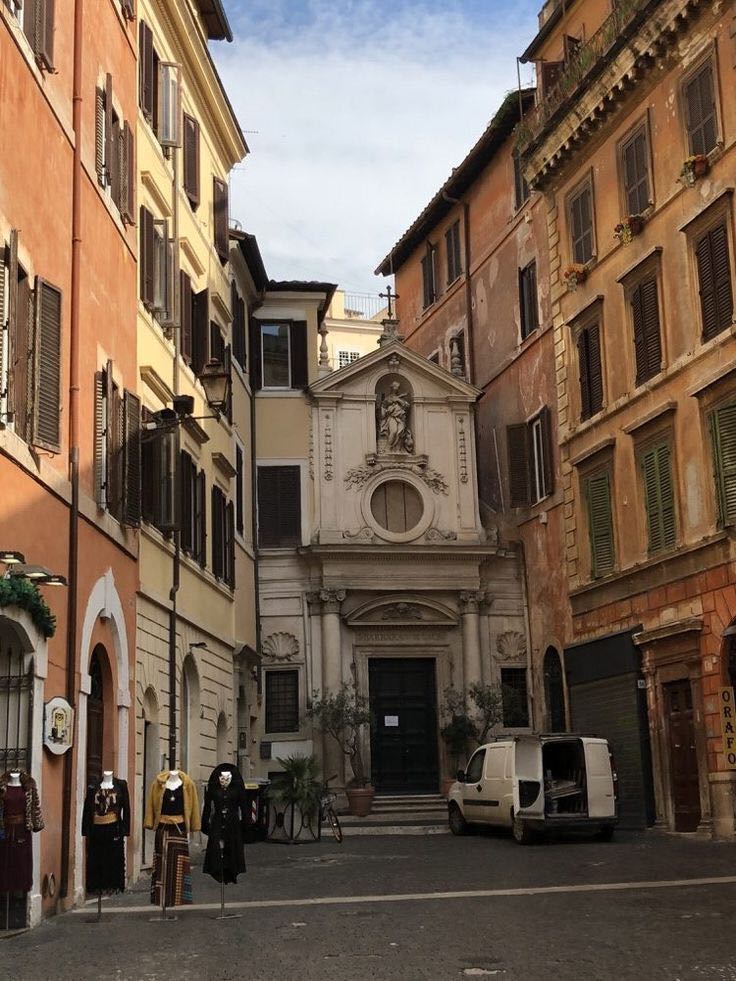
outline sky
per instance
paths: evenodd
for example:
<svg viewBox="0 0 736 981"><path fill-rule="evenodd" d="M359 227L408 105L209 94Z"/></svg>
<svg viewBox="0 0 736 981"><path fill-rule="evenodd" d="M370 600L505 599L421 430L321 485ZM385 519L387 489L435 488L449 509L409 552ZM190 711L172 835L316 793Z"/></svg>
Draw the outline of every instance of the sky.
<svg viewBox="0 0 736 981"><path fill-rule="evenodd" d="M348 292L379 292L387 282L372 272L477 140L507 92L517 87L516 59L536 32L538 0L223 0L236 40L211 44L211 50L251 151L231 175L231 216L258 239L268 275L274 279L308 279L335 282ZM522 85L530 81L530 68L522 65Z"/></svg>

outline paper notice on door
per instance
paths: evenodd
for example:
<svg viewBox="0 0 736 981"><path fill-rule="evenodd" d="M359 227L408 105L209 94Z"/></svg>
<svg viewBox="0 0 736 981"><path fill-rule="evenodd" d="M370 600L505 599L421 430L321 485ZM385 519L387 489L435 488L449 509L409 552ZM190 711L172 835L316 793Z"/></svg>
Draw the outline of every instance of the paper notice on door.
<svg viewBox="0 0 736 981"><path fill-rule="evenodd" d="M396 715L385 715L384 718L384 727L399 727L399 717Z"/></svg>

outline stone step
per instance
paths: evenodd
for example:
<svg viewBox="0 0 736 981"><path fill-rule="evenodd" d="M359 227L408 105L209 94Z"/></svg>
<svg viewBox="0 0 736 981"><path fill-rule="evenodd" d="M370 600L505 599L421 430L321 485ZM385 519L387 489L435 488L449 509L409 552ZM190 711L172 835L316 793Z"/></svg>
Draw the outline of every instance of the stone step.
<svg viewBox="0 0 736 981"><path fill-rule="evenodd" d="M447 823L447 810L442 811L426 811L382 813L374 811L365 817L359 817L351 815L340 815L340 821L342 825L373 824L442 824Z"/></svg>

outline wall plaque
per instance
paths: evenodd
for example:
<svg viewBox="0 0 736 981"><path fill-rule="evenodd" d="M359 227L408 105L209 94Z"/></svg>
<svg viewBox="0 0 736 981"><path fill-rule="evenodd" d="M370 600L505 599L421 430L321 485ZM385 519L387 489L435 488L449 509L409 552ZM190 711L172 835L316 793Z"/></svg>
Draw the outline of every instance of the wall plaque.
<svg viewBox="0 0 736 981"><path fill-rule="evenodd" d="M73 746L74 711L70 704L63 697L54 697L44 705L44 744L49 751L56 755L62 755Z"/></svg>

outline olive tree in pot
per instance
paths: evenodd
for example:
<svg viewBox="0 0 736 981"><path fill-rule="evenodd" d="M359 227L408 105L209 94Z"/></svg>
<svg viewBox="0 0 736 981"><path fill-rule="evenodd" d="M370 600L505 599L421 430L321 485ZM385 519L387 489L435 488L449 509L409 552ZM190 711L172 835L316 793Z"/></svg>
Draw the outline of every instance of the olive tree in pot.
<svg viewBox="0 0 736 981"><path fill-rule="evenodd" d="M486 741L491 730L503 721L504 692L501 686L475 682L469 687L467 696L451 687L445 689L441 712L450 719L440 731L452 760L453 777L443 781L442 791L445 797L458 769L460 758L466 757L472 744L480 745Z"/></svg>
<svg viewBox="0 0 736 981"><path fill-rule="evenodd" d="M343 683L338 691L324 694L314 691L308 714L322 732L334 739L343 753L348 758L353 775L345 786L351 815L364 816L371 812L374 792L364 764L361 741L362 727L371 723L371 715L367 698L357 693L354 686Z"/></svg>

